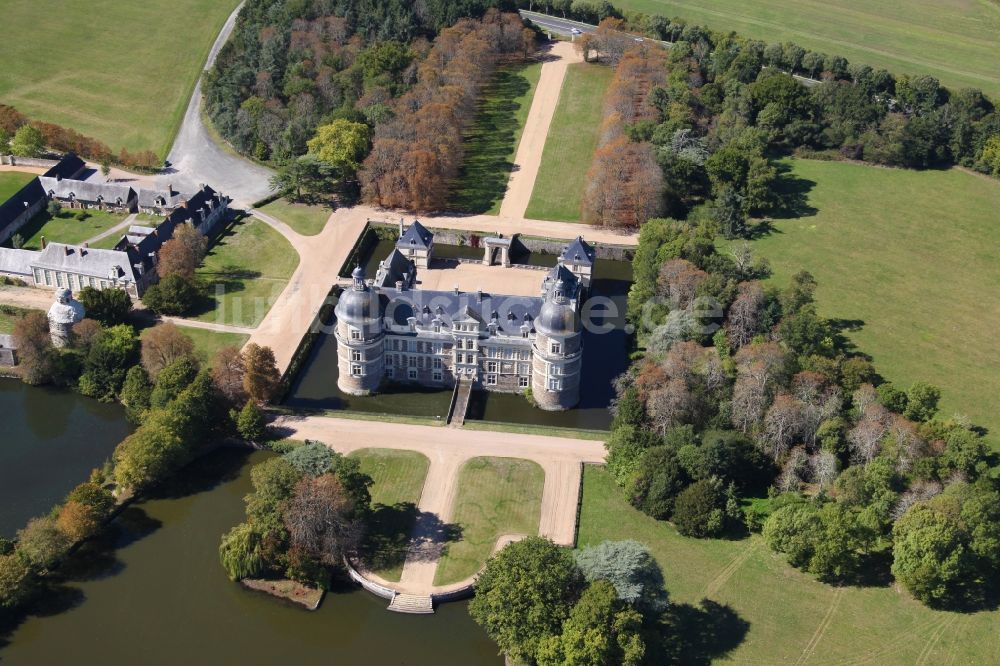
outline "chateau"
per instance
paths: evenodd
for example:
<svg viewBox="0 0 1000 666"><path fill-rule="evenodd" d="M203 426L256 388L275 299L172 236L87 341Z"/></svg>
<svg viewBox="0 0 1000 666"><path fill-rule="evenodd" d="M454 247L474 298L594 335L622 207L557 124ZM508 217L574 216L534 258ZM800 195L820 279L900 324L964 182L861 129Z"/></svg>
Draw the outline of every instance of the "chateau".
<svg viewBox="0 0 1000 666"><path fill-rule="evenodd" d="M360 266L352 273L352 283L341 295L335 309L340 374L337 386L346 393L359 396L377 392L384 381L413 382L428 386L450 387L462 381L489 391L522 392L530 388L537 405L546 410L564 410L579 402L582 364L582 333L580 309L585 289L591 278L595 251L580 237L564 249L558 264L544 275L538 296L519 296L474 292L425 290L417 288L417 260L428 266L432 259L433 235L417 221L402 233L391 255L381 262L375 281L367 282Z"/></svg>

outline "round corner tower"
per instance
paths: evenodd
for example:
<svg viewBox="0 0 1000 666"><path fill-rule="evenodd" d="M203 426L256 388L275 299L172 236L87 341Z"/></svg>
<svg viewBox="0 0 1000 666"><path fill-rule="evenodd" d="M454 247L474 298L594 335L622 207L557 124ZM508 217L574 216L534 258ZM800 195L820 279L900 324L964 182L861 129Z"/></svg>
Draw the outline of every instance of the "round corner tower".
<svg viewBox="0 0 1000 666"><path fill-rule="evenodd" d="M51 340L53 345L58 348L67 346L71 340L73 327L85 317L84 305L72 298L71 291L67 288L60 288L56 293L56 300L50 308L47 315Z"/></svg>
<svg viewBox="0 0 1000 666"><path fill-rule="evenodd" d="M541 409L552 411L570 409L579 403L582 360L582 329L575 298L578 282L572 274L566 275L560 270L547 290L543 305L534 323L536 332L533 348L532 389L533 397Z"/></svg>
<svg viewBox="0 0 1000 666"><path fill-rule="evenodd" d="M383 335L381 311L378 295L365 283L363 270L358 266L352 273L353 284L342 292L335 308L336 321L335 334L338 345L338 362L339 366L338 389L350 395L369 395L379 388L383 375Z"/></svg>

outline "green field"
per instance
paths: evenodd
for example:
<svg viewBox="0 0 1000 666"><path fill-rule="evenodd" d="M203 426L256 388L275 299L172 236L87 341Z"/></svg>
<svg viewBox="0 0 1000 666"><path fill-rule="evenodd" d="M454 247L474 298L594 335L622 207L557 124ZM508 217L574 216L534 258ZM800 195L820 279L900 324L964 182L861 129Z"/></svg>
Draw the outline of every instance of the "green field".
<svg viewBox="0 0 1000 666"><path fill-rule="evenodd" d="M885 68L896 74L931 74L950 87L977 87L993 97L1000 97L1000 70L997 66L997 56L1000 51L1000 8L994 0L900 0L893 2L868 2L864 0L834 0L827 2L792 0L713 0L707 3L688 0L614 0L617 7L681 18L721 31L734 30L745 36L770 42L793 41L805 48L845 57L851 61Z"/></svg>
<svg viewBox="0 0 1000 666"><path fill-rule="evenodd" d="M1000 183L959 170L937 171L893 170L839 162L790 160L797 189L808 190L802 216L773 220L774 231L752 243L756 252L769 259L774 270L773 282L784 284L798 269L810 270L818 281L817 301L821 315L859 324L857 329L846 333L861 351L871 355L882 376L904 387L917 380L926 380L943 388L941 411L945 417L960 411L991 431L990 441L1000 446L1000 357L994 348L996 331L1000 329L1000 228Z"/></svg>
<svg viewBox="0 0 1000 666"><path fill-rule="evenodd" d="M22 248L30 250L40 250L42 235L49 242L55 242L73 245L79 245L91 238L110 229L124 220L127 215L94 209L85 211L89 216L84 220L79 220L73 215L80 211L64 208L58 217L51 217L45 210L39 213L18 232L25 240Z"/></svg>
<svg viewBox="0 0 1000 666"><path fill-rule="evenodd" d="M253 218L229 225L210 248L202 266L196 273L208 284L208 302L193 318L201 321L251 327L258 325L287 283L298 264L299 258L295 250L279 233L263 222Z"/></svg>
<svg viewBox="0 0 1000 666"><path fill-rule="evenodd" d="M1000 659L1000 611L963 615L930 610L893 586L835 588L790 567L781 556L772 553L758 536L742 540L693 539L680 536L670 524L658 522L629 506L609 474L601 467L585 466L578 546L594 545L605 540L635 539L647 545L662 568L671 600L670 615L691 629L676 634L686 653L680 663L706 663L710 661L744 664L827 664L831 665L990 664ZM702 607L703 598L711 601Z"/></svg>
<svg viewBox="0 0 1000 666"><path fill-rule="evenodd" d="M27 0L8 0L3 3L2 19L4 39L0 41L0 100L34 119L56 123L105 142L116 153L122 146L132 151L149 149L164 157L169 149L211 45L238 0L146 0L142 2L121 2L117 0L66 0L55 5Z"/></svg>
<svg viewBox="0 0 1000 666"><path fill-rule="evenodd" d="M220 349L230 346L242 348L250 336L241 334L215 331L190 327L178 326L182 333L189 337L193 341L195 355L203 365L208 365ZM144 336L151 328L146 328L140 333L140 337Z"/></svg>
<svg viewBox="0 0 1000 666"><path fill-rule="evenodd" d="M11 171L0 172L0 203L6 202L9 199L28 183L37 176L30 173Z"/></svg>
<svg viewBox="0 0 1000 666"><path fill-rule="evenodd" d="M540 521L541 501L544 483L544 472L538 464L528 460L509 458L480 457L469 460L460 471L451 523L461 528L461 537L447 545L436 572L435 586L457 582L473 576L485 563L491 554L498 538L504 535L537 535Z"/></svg>
<svg viewBox="0 0 1000 666"><path fill-rule="evenodd" d="M504 196L519 142L531 105L541 70L540 61L501 68L495 75L490 85L485 88L472 125L466 133L463 144L464 154L462 168L452 198L452 208L463 212L497 214Z"/></svg>
<svg viewBox="0 0 1000 666"><path fill-rule="evenodd" d="M543 151L541 163L526 213L526 218L575 222L581 219L581 209L587 174L597 145L603 112L603 98L614 72L607 66L576 63L569 65Z"/></svg>
<svg viewBox="0 0 1000 666"><path fill-rule="evenodd" d="M288 201L284 199L279 199L260 208L262 212L268 214L289 225L293 230L302 235L309 236L320 234L333 211L330 206L322 204L313 205Z"/></svg>
<svg viewBox="0 0 1000 666"><path fill-rule="evenodd" d="M416 505L419 500L430 463L426 456L418 452L376 448L357 450L349 455L359 460L362 471L373 478L371 489L373 512L365 549L368 555L377 553L379 558L374 567L376 573L386 580L399 581L408 545L417 516Z"/></svg>

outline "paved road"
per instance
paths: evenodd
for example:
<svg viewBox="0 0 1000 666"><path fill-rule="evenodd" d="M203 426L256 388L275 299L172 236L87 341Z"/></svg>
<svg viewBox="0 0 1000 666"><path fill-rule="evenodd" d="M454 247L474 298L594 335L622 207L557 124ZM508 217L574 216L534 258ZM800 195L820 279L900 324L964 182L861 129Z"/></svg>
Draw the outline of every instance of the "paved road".
<svg viewBox="0 0 1000 666"><path fill-rule="evenodd" d="M195 87L178 134L168 157L171 167L168 173L161 174L158 181L164 188L168 182L181 192L192 192L202 183L209 184L215 189L233 198L237 205L248 207L251 203L265 197L273 191L268 181L273 172L226 151L214 142L202 122L200 111L201 93L201 79ZM238 13L242 7L242 3L232 13L214 43L205 65L206 70L212 66L220 50L233 30Z"/></svg>
<svg viewBox="0 0 1000 666"><path fill-rule="evenodd" d="M88 239L85 242L92 245L109 236L116 234L120 234L124 235L124 231L130 226L134 224L136 219L136 214L130 214L122 222L107 230Z"/></svg>
<svg viewBox="0 0 1000 666"><path fill-rule="evenodd" d="M501 217L524 218L540 166L543 150L565 77L568 65L574 62L582 62L582 56L572 44L565 42L555 42L549 50L543 63L533 99L516 153L504 198L498 211Z"/></svg>

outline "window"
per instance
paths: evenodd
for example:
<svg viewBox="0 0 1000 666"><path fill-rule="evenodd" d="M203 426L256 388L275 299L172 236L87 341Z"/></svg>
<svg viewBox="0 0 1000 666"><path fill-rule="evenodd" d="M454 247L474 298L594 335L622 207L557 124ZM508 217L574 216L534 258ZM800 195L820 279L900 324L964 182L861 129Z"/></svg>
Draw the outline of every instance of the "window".
<svg viewBox="0 0 1000 666"><path fill-rule="evenodd" d="M409 367L416 367L417 363L417 357L415 356L409 356L408 359L408 363Z"/></svg>
<svg viewBox="0 0 1000 666"><path fill-rule="evenodd" d="M441 332L441 328L440 323L435 322L433 328L433 329L435 333L439 333Z"/></svg>
<svg viewBox="0 0 1000 666"><path fill-rule="evenodd" d="M358 362L363 361L363 353L358 350L352 350L352 361Z"/></svg>
<svg viewBox="0 0 1000 666"><path fill-rule="evenodd" d="M485 365L487 365L487 372L491 373L495 373L498 371L497 368L498 364L495 362L489 362Z"/></svg>
<svg viewBox="0 0 1000 666"><path fill-rule="evenodd" d="M550 377L548 385L548 390L552 391L556 391L561 390L561 380Z"/></svg>
<svg viewBox="0 0 1000 666"><path fill-rule="evenodd" d="M386 367L385 370L385 376L390 379L394 377L394 368L392 367Z"/></svg>
<svg viewBox="0 0 1000 666"><path fill-rule="evenodd" d="M388 366L392 366L394 361L394 355L392 354L386 354L385 361L386 365Z"/></svg>
<svg viewBox="0 0 1000 666"><path fill-rule="evenodd" d="M409 369L411 370L408 370L408 378L411 380L416 380L417 378L417 370L413 369Z"/></svg>
<svg viewBox="0 0 1000 666"><path fill-rule="evenodd" d="M525 376L520 376L518 382L519 380L519 387L522 388L527 388L529 385L529 377Z"/></svg>
<svg viewBox="0 0 1000 666"><path fill-rule="evenodd" d="M561 374L561 370L560 366L554 365L549 365L549 376L558 376Z"/></svg>
<svg viewBox="0 0 1000 666"><path fill-rule="evenodd" d="M519 374L524 375L528 375L530 371L530 367L528 363L523 363L519 365L519 371L518 369Z"/></svg>
<svg viewBox="0 0 1000 666"><path fill-rule="evenodd" d="M526 338L525 339L529 337L529 333L528 329L523 329L522 332L522 338Z"/></svg>
<svg viewBox="0 0 1000 666"><path fill-rule="evenodd" d="M550 345L550 354L562 354L562 348L561 343L556 342L552 342Z"/></svg>
<svg viewBox="0 0 1000 666"><path fill-rule="evenodd" d="M416 352L417 350L416 346L416 342L410 339L407 343L407 350L411 352Z"/></svg>
<svg viewBox="0 0 1000 666"><path fill-rule="evenodd" d="M442 381L442 373L439 371L437 371L433 373L433 381L438 382Z"/></svg>
<svg viewBox="0 0 1000 666"><path fill-rule="evenodd" d="M433 361L433 368L437 370L441 369L442 367L442 359L438 358L434 358Z"/></svg>
<svg viewBox="0 0 1000 666"><path fill-rule="evenodd" d="M497 383L497 376L495 375L488 375L487 378L487 385L496 385Z"/></svg>
<svg viewBox="0 0 1000 666"><path fill-rule="evenodd" d="M359 364L352 364L351 368L351 372L352 376L359 377L363 375L363 367Z"/></svg>
<svg viewBox="0 0 1000 666"><path fill-rule="evenodd" d="M355 328L350 328L350 340L361 340L362 338L360 330Z"/></svg>
<svg viewBox="0 0 1000 666"><path fill-rule="evenodd" d="M56 280L57 286L61 287L64 286L63 278L63 274L60 272L56 272Z"/></svg>

